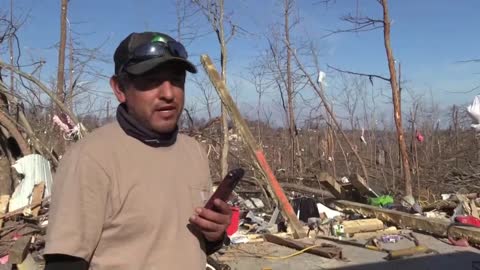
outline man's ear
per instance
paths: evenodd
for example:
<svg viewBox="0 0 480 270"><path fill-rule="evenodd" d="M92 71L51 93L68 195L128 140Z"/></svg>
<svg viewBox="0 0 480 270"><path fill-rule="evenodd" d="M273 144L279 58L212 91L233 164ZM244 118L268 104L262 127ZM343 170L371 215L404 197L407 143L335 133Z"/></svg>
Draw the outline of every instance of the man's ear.
<svg viewBox="0 0 480 270"><path fill-rule="evenodd" d="M117 99L120 103L124 103L126 100L125 94L120 87L118 80L115 76L112 76L110 79L110 85Z"/></svg>

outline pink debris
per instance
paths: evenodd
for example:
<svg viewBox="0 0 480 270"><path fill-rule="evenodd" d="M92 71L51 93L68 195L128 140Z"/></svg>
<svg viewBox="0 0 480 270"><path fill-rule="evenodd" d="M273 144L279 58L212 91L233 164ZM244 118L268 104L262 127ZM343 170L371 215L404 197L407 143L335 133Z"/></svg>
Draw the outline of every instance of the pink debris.
<svg viewBox="0 0 480 270"><path fill-rule="evenodd" d="M422 142L424 141L424 137L417 129L416 133L416 137L417 141Z"/></svg>
<svg viewBox="0 0 480 270"><path fill-rule="evenodd" d="M4 265L8 263L9 259L9 255L8 254L0 258L0 264Z"/></svg>
<svg viewBox="0 0 480 270"><path fill-rule="evenodd" d="M66 124L56 115L54 115L52 121L53 119L54 124L58 125L63 132L65 133L69 133L70 131L70 127Z"/></svg>

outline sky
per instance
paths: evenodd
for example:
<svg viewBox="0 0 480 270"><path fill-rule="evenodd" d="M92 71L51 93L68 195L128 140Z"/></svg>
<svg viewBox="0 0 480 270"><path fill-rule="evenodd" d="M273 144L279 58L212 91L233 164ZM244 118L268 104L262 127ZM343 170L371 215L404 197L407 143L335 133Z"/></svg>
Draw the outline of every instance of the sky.
<svg viewBox="0 0 480 270"><path fill-rule="evenodd" d="M459 61L480 58L480 43L478 11L480 7L480 0L453 1L449 0L389 0L389 7L392 24L392 44L396 60L401 63L404 86L417 95L427 95L442 107L469 103L480 90L466 92L480 85L480 63L459 63ZM331 30L345 29L351 26L339 19L348 14L382 18L381 6L374 0L335 0L326 6L318 0L298 0L296 5L299 22L292 34L294 40L307 39L314 41L319 49L319 60L321 68L327 72L327 83L336 73L328 69L327 65L356 72L376 74L389 77L381 29L370 32L342 33L324 37ZM96 47L104 43L102 50L107 61L94 65L109 77L113 69L112 55L118 43L131 32L138 32L149 30L169 33L176 38L176 19L175 0L70 0L68 15L70 24L78 40L87 47ZM250 64L254 63L260 51L267 48L266 35L275 26L280 25L283 0L226 0L226 14L245 31L235 36L228 45L229 55L228 76L236 82L237 96L242 104L255 102L255 91L244 80ZM26 19L20 30L19 37L22 53L21 64L27 64L33 58L45 60L44 74L54 76L57 64L57 51L54 45L59 40L60 0L14 0L14 13ZM193 41L185 44L194 64L199 64L199 55L205 53L218 60L218 44L207 23L200 13L190 21L201 36ZM110 92L106 79L96 82L97 91ZM0 10L9 10L9 0L0 0ZM187 89L193 96L198 95L192 84L187 84ZM384 82L375 82L375 86L388 87ZM7 60L4 54L1 59Z"/></svg>

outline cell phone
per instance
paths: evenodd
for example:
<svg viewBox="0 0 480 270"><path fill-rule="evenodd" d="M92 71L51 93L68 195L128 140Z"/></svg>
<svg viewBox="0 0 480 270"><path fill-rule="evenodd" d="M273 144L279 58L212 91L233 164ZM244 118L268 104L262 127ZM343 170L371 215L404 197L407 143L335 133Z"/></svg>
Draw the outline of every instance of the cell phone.
<svg viewBox="0 0 480 270"><path fill-rule="evenodd" d="M229 198L234 189L239 182L243 178L245 171L241 168L230 170L227 174L218 187L209 199L206 204L204 208L214 210L214 200L218 198L226 202Z"/></svg>

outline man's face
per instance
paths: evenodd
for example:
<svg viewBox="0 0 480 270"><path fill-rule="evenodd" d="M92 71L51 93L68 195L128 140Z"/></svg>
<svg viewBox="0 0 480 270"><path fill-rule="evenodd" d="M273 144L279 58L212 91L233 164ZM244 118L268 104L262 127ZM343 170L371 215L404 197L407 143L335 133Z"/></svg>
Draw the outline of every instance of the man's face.
<svg viewBox="0 0 480 270"><path fill-rule="evenodd" d="M173 64L161 65L153 70L139 76L131 77L130 82L122 92L118 88L118 82L111 83L118 100L122 103L126 103L129 114L146 127L158 133L167 133L174 130L183 110L184 104L184 91L186 72L184 67L175 63Z"/></svg>

